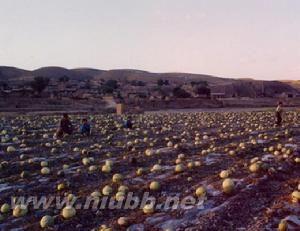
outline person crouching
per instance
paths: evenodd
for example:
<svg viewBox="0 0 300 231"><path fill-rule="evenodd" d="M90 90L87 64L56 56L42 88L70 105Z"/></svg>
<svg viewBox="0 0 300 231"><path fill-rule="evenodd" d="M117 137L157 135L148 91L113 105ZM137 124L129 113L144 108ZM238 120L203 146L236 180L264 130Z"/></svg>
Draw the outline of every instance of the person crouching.
<svg viewBox="0 0 300 231"><path fill-rule="evenodd" d="M69 118L68 114L64 113L66 114L63 114L63 118L60 120L59 127L57 130L56 135L57 138L60 138L64 136L64 134L66 134L71 135L73 131L73 126Z"/></svg>
<svg viewBox="0 0 300 231"><path fill-rule="evenodd" d="M80 127L80 133L83 135L89 136L91 133L91 128L90 124L89 124L87 119L85 118L86 119L82 119L82 123Z"/></svg>

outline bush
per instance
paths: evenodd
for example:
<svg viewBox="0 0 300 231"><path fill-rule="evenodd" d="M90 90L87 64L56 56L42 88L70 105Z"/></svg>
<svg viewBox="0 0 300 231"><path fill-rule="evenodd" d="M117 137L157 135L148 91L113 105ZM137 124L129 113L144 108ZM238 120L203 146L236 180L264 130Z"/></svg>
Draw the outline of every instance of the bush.
<svg viewBox="0 0 300 231"><path fill-rule="evenodd" d="M1 81L0 84L0 89L4 89L5 90L9 88L8 83L3 81Z"/></svg>
<svg viewBox="0 0 300 231"><path fill-rule="evenodd" d="M142 81L133 80L129 83L133 86L145 86L146 84L146 83Z"/></svg>
<svg viewBox="0 0 300 231"><path fill-rule="evenodd" d="M202 95L206 95L207 97L210 96L211 91L208 87L200 86L202 87L198 87L197 90L197 94Z"/></svg>
<svg viewBox="0 0 300 231"><path fill-rule="evenodd" d="M114 92L114 90L118 89L119 86L117 81L115 80L107 80L101 87L101 91L105 94L110 94Z"/></svg>
<svg viewBox="0 0 300 231"><path fill-rule="evenodd" d="M30 84L31 88L38 93L41 94L44 89L45 91L45 89L48 85L50 81L49 78L41 77L42 76L37 76L37 78L36 76L32 82L30 82Z"/></svg>
<svg viewBox="0 0 300 231"><path fill-rule="evenodd" d="M173 95L177 98L187 98L191 97L191 95L183 89L181 87L177 87L173 89Z"/></svg>
<svg viewBox="0 0 300 231"><path fill-rule="evenodd" d="M169 81L167 80L158 79L157 82L157 84L158 86L169 85Z"/></svg>

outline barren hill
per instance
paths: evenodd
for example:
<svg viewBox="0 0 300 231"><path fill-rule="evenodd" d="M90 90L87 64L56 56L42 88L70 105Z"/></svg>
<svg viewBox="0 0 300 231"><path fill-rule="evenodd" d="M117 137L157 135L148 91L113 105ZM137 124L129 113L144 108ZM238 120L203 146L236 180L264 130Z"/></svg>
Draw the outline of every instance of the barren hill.
<svg viewBox="0 0 300 231"><path fill-rule="evenodd" d="M209 86L213 87L216 91L225 92L229 95L236 95L250 97L271 96L285 92L291 92L295 93L299 91L300 87L300 81L289 81L285 82L275 81L262 81L250 79L239 79L225 78L202 74L180 73L154 73L146 71L129 69L101 70L90 68L84 68L68 69L61 67L50 66L48 67L44 67L31 71L21 69L13 67L0 66L0 81L11 81L26 80L36 76L42 76L50 78L52 80L56 80L63 76L67 76L71 79L78 80L92 79L97 80L105 80L114 79L122 82L136 80L148 83L155 83L160 79L167 80L171 83L178 84L182 84L193 81L195 82L203 81L207 82Z"/></svg>
<svg viewBox="0 0 300 231"><path fill-rule="evenodd" d="M32 71L32 75L35 76L42 76L47 77L51 79L57 79L63 76L67 76L71 79L78 79L76 80L92 78L94 76L89 74L91 74L91 73L90 69L68 69L60 67L51 66L49 67L43 67L36 70Z"/></svg>
<svg viewBox="0 0 300 231"><path fill-rule="evenodd" d="M287 84L298 90L300 90L300 80L285 80L287 81L282 81L282 82Z"/></svg>
<svg viewBox="0 0 300 231"><path fill-rule="evenodd" d="M42 76L54 79L58 78L62 76L67 76L71 79L82 79L86 78L103 79L127 80L139 80L149 82L155 82L159 79L167 79L171 81L181 82L190 81L206 81L211 84L225 84L236 80L225 78L217 77L209 75L200 74L180 73L154 73L140 70L126 69L105 70L101 70L90 68L82 68L68 69L61 67L51 66L47 67L43 67L32 71L20 69L13 67L0 66L0 73L1 79L11 81L9 80L14 80L21 79L25 76Z"/></svg>
<svg viewBox="0 0 300 231"><path fill-rule="evenodd" d="M13 81L29 75L30 75L30 71L25 70L13 67L5 66L0 66L0 81Z"/></svg>

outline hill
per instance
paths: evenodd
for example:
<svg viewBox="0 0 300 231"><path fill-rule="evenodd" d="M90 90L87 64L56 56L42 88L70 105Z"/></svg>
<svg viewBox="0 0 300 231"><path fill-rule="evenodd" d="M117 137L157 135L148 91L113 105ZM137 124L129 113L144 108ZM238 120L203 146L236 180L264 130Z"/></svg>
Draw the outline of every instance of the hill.
<svg viewBox="0 0 300 231"><path fill-rule="evenodd" d="M182 83L186 81L206 81L211 84L223 84L231 82L236 80L225 78L217 77L209 75L198 74L182 73L154 73L140 70L126 69L105 70L101 70L90 68L82 68L68 69L61 67L51 66L47 67L43 67L32 71L20 69L13 67L0 66L1 79L9 81L14 80L21 80L25 76L29 77L38 76L42 76L47 77L51 79L56 79L60 77L65 75L72 79L83 79L87 78L102 79L106 80L109 79L113 79L121 81L129 80L139 80L149 82L157 82L158 79L166 79L168 80Z"/></svg>
<svg viewBox="0 0 300 231"><path fill-rule="evenodd" d="M284 81L281 81L287 84L300 91L300 80L288 80Z"/></svg>
<svg viewBox="0 0 300 231"><path fill-rule="evenodd" d="M35 76L42 76L50 78L52 80L56 80L63 76L67 76L72 80L83 80L92 79L96 81L113 79L124 83L129 81L136 80L154 84L160 79L167 80L172 84L180 85L189 82L202 82L204 81L217 92L224 92L227 96L235 95L249 97L272 96L286 92L290 92L297 93L300 89L300 81L288 81L284 82L276 81L262 81L250 79L239 79L225 78L202 74L180 73L155 73L141 70L127 69L103 70L88 68L82 68L68 69L61 67L52 66L44 67L32 71L16 68L14 67L0 66L0 81L14 82L27 80Z"/></svg>
<svg viewBox="0 0 300 231"><path fill-rule="evenodd" d="M71 79L75 79L78 80L92 78L90 69L68 69L60 67L50 66L48 67L43 67L35 70L31 72L31 75L34 76L42 76L47 77L51 79L57 79L63 76L67 76Z"/></svg>
<svg viewBox="0 0 300 231"><path fill-rule="evenodd" d="M27 76L30 75L30 71L25 70L13 67L5 66L0 66L0 81L12 81L17 80L19 79Z"/></svg>
<svg viewBox="0 0 300 231"><path fill-rule="evenodd" d="M92 68L74 68L76 69L72 69L70 70L77 73L75 74L78 74L82 76L86 76L93 77L101 74L106 71Z"/></svg>

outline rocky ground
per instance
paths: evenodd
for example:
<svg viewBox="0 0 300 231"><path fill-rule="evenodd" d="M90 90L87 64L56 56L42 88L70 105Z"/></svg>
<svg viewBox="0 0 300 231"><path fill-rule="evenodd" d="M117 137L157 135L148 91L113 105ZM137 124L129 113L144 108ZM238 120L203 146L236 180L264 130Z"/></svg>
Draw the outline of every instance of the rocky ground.
<svg viewBox="0 0 300 231"><path fill-rule="evenodd" d="M1 116L0 177L0 206L6 203L10 204L12 197L27 196L61 196L76 197L78 203L84 203L84 199L91 195L102 198L106 192L102 190L107 185L113 190L109 193L113 198L120 189L119 186L126 186L125 195L132 191L134 196L142 197L143 193L148 192L162 205L168 196L178 195L181 199L192 195L201 203L186 209L181 208L173 209L156 208L146 214L143 208L129 209L76 209L76 214L66 220L62 213L63 207L58 209L54 203L47 209L34 209L33 203L29 203L23 213L1 207L0 220L0 230L41 230L40 220L46 215L50 216L47 229L54 230L275 230L281 222L282 230L300 230L300 213L299 200L294 192L299 190L300 177L298 149L300 142L299 112L293 111L286 112L282 127L274 127L274 112L207 112L161 113L138 115L133 115L134 126L132 130L122 129L122 119L114 115L91 115L90 120L93 127L91 137L85 137L76 133L58 140L53 136L60 117L56 115ZM83 115L71 115L74 125L78 126ZM225 178L233 183L227 193L222 185ZM159 186L154 190L149 189L149 183L156 181ZM194 194L199 187L203 187L204 193L198 195ZM121 174L119 180L113 180L114 174ZM226 174L219 176L224 169Z"/></svg>

